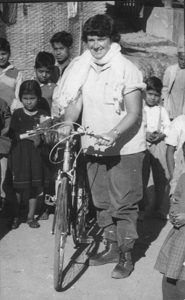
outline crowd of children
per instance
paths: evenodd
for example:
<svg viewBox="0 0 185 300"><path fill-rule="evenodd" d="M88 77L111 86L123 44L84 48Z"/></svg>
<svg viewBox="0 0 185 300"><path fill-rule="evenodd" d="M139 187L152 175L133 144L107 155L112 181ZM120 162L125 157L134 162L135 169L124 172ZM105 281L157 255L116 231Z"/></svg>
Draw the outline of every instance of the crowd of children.
<svg viewBox="0 0 185 300"><path fill-rule="evenodd" d="M34 69L35 77L28 80L23 80L23 75L9 61L11 51L9 42L4 38L0 38L0 161L1 169L0 210L4 210L5 202L11 201L11 217L12 215L11 229L17 229L20 223L20 207L22 198L27 202L28 208L27 223L32 228L38 228L40 225L35 217L35 213L38 200L38 196L43 194L49 185L49 173L48 166L49 166L46 148L48 146L43 146L43 141L38 137L21 140L20 134L32 129L39 123L42 116L50 116L52 103L53 93L58 81L62 75L62 73L69 63L70 59L70 48L73 42L71 34L63 31L54 35L51 40L51 44L53 48L55 56L51 53L44 51L39 52L35 59Z"/></svg>
<svg viewBox="0 0 185 300"><path fill-rule="evenodd" d="M11 188L12 192L12 203L13 211L11 229L17 229L20 223L20 209L21 199L26 199L28 206L27 224L32 228L38 228L40 225L35 217L38 196L43 194L50 184L50 173L49 166L44 149L45 145L39 136L29 138L21 140L20 135L40 123L41 117L51 115L52 102L54 91L65 69L70 62L70 50L73 41L71 35L66 32L59 32L52 37L50 41L55 55L44 51L38 53L35 59L35 77L28 80L23 80L22 73L15 68L9 61L11 52L9 43L5 38L0 38L0 154L1 182L0 197L2 210ZM172 121L169 117L168 113L163 104L162 98L163 85L160 79L154 76L146 79L146 89L144 98L143 119L146 130L146 143L147 147L143 167L143 198L139 204L140 213L143 218L148 204L147 189L150 174L152 170L155 193L155 201L153 209L153 215L164 219L168 213L168 199L171 199L171 207L169 217L173 226L161 250L155 268L164 274L163 286L164 292L164 299L176 299L175 296L169 296L173 286L173 293L184 293L185 279L185 252L184 248L185 208L184 194L185 170L184 156L185 150L185 115L178 116Z"/></svg>

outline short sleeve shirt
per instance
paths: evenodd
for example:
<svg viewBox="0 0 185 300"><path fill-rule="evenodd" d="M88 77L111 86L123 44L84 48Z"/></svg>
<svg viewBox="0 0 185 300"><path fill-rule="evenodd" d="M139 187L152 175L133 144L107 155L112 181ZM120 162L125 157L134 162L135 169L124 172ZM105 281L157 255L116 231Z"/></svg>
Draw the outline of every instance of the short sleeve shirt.
<svg viewBox="0 0 185 300"><path fill-rule="evenodd" d="M124 63L123 79L124 83L124 87L122 92L123 98L120 106L121 110L120 114L116 113L115 108L115 104L112 93L112 90L108 82L110 82L108 79L112 76L109 64L105 65L99 70L96 64L93 63L90 68L87 79L82 89L83 108L82 119L82 125L88 128L97 134L103 134L113 129L126 115L126 111L124 105L124 96L140 87L142 82L142 77L140 71L130 61L123 57ZM96 154L101 155L122 155L131 154L143 151L146 149L145 132L144 125L142 122L141 128L133 138L128 137L124 138L120 138L114 147L97 146L94 138L86 137L82 138L82 145L85 152L94 155Z"/></svg>

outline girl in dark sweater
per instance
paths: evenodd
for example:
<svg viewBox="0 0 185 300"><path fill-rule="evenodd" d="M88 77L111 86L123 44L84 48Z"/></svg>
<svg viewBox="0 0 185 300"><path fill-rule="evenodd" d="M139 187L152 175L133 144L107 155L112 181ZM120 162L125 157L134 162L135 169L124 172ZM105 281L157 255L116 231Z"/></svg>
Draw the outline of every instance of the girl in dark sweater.
<svg viewBox="0 0 185 300"><path fill-rule="evenodd" d="M10 126L10 133L12 140L12 147L9 160L11 172L13 176L13 184L16 194L16 202L12 230L18 227L20 222L19 217L19 208L21 195L24 195L24 199L27 199L29 204L29 209L27 219L28 225L32 228L36 228L40 227L39 223L34 217L37 204L37 198L43 191L45 186L49 184L48 178L46 178L48 173L46 167L42 150L43 147L41 137L39 136L30 137L22 140L20 138L20 134L24 133L28 130L30 130L40 123L41 116L46 116L47 112L38 108L41 97L41 89L38 83L34 80L27 80L22 83L20 89L19 94L20 100L23 104L23 108L17 109L13 114Z"/></svg>

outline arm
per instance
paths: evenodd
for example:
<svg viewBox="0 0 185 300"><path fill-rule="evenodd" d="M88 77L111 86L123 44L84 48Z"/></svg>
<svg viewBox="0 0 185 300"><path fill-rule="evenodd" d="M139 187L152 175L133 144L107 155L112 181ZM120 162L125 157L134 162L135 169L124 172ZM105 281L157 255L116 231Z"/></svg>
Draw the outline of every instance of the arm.
<svg viewBox="0 0 185 300"><path fill-rule="evenodd" d="M167 165L170 176L170 179L172 179L173 175L174 168L175 164L174 157L175 147L171 145L167 145L166 156Z"/></svg>
<svg viewBox="0 0 185 300"><path fill-rule="evenodd" d="M78 119L82 110L82 98L80 95L77 100L77 101L70 103L66 109L65 108L64 121L66 122L70 122L68 123L75 122L78 120ZM66 136L69 135L72 127L72 125L70 125L68 126L63 127L59 130L59 134L66 135Z"/></svg>
<svg viewBox="0 0 185 300"><path fill-rule="evenodd" d="M11 117L10 111L8 106L5 102L2 108L4 121L4 127L1 132L1 136L2 134L3 136L7 134L9 130L10 125Z"/></svg>
<svg viewBox="0 0 185 300"><path fill-rule="evenodd" d="M23 80L22 71L21 73L19 70L18 75L16 79L15 94L15 98L14 98L10 108L12 114L16 109L23 107L23 105L21 101L19 99L19 92L20 86Z"/></svg>
<svg viewBox="0 0 185 300"><path fill-rule="evenodd" d="M15 92L15 98L18 99L19 99L19 92L20 86L23 81L23 77L22 72L19 71L18 74L16 81Z"/></svg>
<svg viewBox="0 0 185 300"><path fill-rule="evenodd" d="M66 108L64 116L64 120L67 122L76 122L81 112L82 108L82 97L79 97L76 102L74 102L70 103L68 107Z"/></svg>
<svg viewBox="0 0 185 300"><path fill-rule="evenodd" d="M185 225L185 212L182 206L183 206L184 206L185 192L184 188L185 174L182 174L179 179L176 186L175 191L171 199L170 212L170 220L173 225L178 228L184 225ZM183 205L182 204L183 202Z"/></svg>
<svg viewBox="0 0 185 300"><path fill-rule="evenodd" d="M109 132L102 135L103 136L108 137L109 141L106 141L100 138L98 141L99 144L108 146L114 144L115 141L121 136L128 136L131 132L130 139L132 139L138 131L140 127L142 120L142 105L141 92L140 90L136 90L132 92L125 95L125 106L127 113L125 117L110 131Z"/></svg>

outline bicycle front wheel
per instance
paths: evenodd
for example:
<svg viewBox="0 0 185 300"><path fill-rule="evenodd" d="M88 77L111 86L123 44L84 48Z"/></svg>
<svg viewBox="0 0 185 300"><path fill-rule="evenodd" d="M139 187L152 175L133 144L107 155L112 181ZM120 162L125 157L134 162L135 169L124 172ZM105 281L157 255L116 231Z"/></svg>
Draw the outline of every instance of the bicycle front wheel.
<svg viewBox="0 0 185 300"><path fill-rule="evenodd" d="M55 236L54 257L54 287L56 291L60 291L61 290L62 280L63 271L64 259L64 254L65 246L67 238L68 226L67 216L68 190L68 179L67 177L63 177L58 187L57 197L56 204L56 217L55 232Z"/></svg>
<svg viewBox="0 0 185 300"><path fill-rule="evenodd" d="M88 207L87 196L86 191L84 187L78 187L77 189L77 193L73 209L72 229L73 243L77 246L82 242L85 234L86 228L86 216L88 212Z"/></svg>

